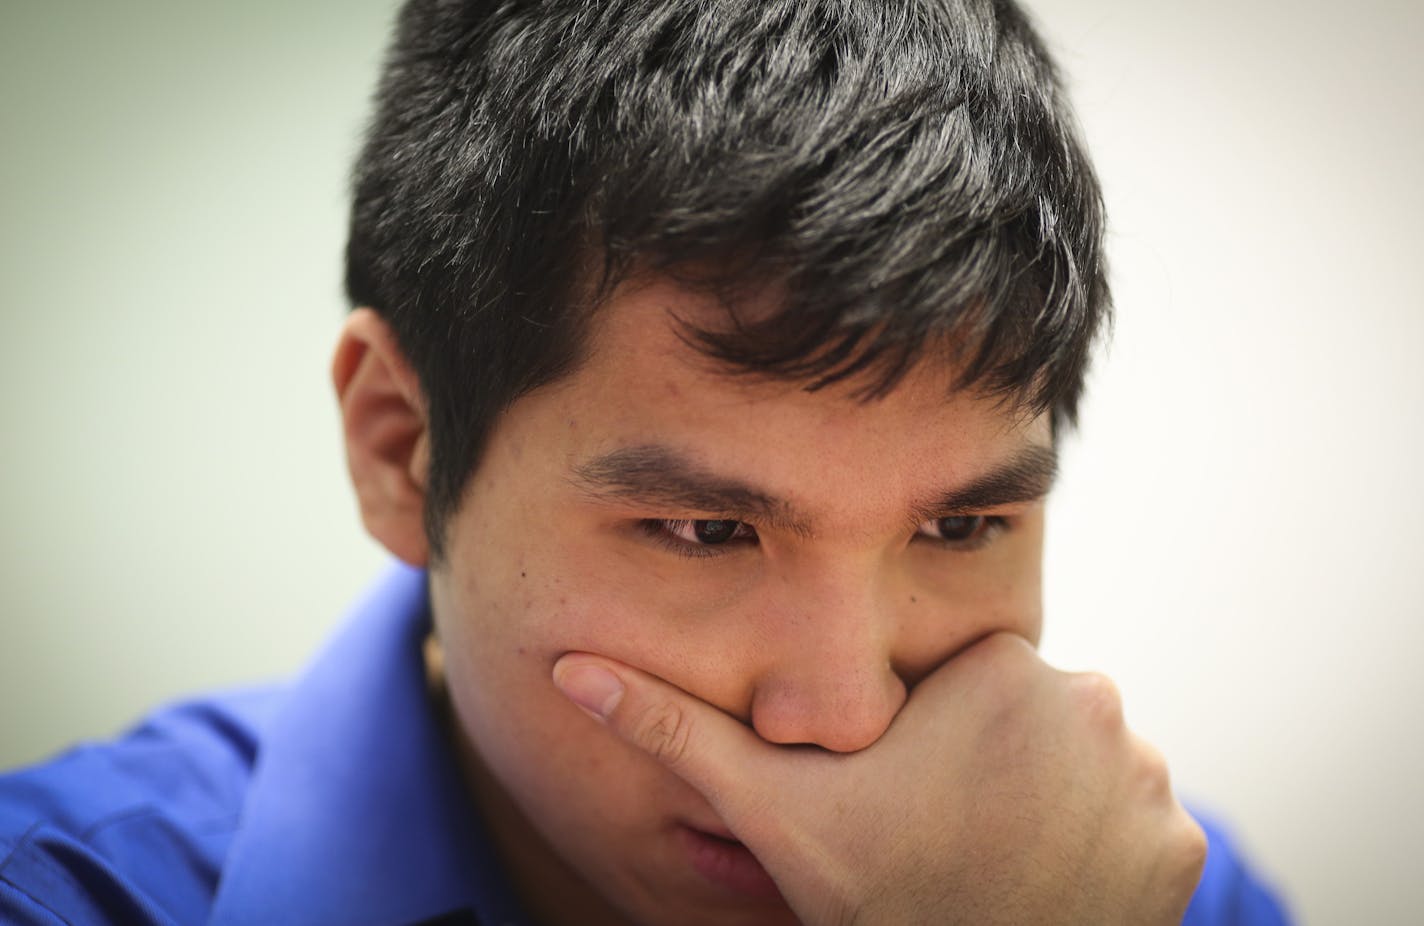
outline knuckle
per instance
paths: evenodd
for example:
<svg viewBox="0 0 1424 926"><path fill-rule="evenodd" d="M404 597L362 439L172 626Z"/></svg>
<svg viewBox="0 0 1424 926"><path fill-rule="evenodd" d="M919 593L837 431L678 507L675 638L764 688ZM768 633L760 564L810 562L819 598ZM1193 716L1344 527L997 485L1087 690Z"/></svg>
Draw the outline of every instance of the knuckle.
<svg viewBox="0 0 1424 926"><path fill-rule="evenodd" d="M1001 697L1018 695L1032 687L1036 672L1043 666L1031 644L1021 636L1007 632L997 632L984 638L964 654L964 666L975 676L988 692Z"/></svg>
<svg viewBox="0 0 1424 926"><path fill-rule="evenodd" d="M680 766L688 757L692 723L689 714L677 704L666 702L654 706L645 711L636 724L633 733L634 741L642 748L667 765Z"/></svg>
<svg viewBox="0 0 1424 926"><path fill-rule="evenodd" d="M1201 826L1178 804L1158 855L1158 864L1155 868L1155 892L1171 915L1171 921L1180 921L1198 887L1205 865L1208 848L1207 838Z"/></svg>
<svg viewBox="0 0 1424 926"><path fill-rule="evenodd" d="M1134 742L1139 773L1139 780L1143 782L1148 794L1160 798L1171 797L1171 779L1169 767L1165 757L1161 752L1150 744L1134 737Z"/></svg>
<svg viewBox="0 0 1424 926"><path fill-rule="evenodd" d="M1006 631L998 631L988 636L975 647L987 657L996 661L1001 661L1016 665L1026 665L1036 658L1036 653L1030 643L1020 635Z"/></svg>
<svg viewBox="0 0 1424 926"><path fill-rule="evenodd" d="M1168 850L1168 883L1180 901L1179 906L1185 908L1197 888L1205 866L1208 849L1208 841L1204 830L1185 810L1178 807L1178 824Z"/></svg>
<svg viewBox="0 0 1424 926"><path fill-rule="evenodd" d="M1181 813L1182 821L1179 851L1183 865L1190 870L1194 881L1200 874L1204 866L1208 850L1208 841L1205 830L1183 809Z"/></svg>
<svg viewBox="0 0 1424 926"><path fill-rule="evenodd" d="M1071 680L1071 690L1075 701L1081 710L1103 727L1114 728L1122 726L1124 722L1122 699L1117 685L1107 676L1097 672L1087 672L1074 675Z"/></svg>

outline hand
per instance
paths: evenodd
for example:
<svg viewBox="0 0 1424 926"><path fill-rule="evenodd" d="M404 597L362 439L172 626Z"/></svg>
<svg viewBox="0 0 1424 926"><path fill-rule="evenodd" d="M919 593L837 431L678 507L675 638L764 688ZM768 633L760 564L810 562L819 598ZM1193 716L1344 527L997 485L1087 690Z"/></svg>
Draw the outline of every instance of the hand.
<svg viewBox="0 0 1424 926"><path fill-rule="evenodd" d="M1174 798L1162 757L1126 730L1115 686L1099 674L1065 674L1046 665L1023 638L1000 632L962 651L919 684L883 737L853 755L768 744L738 720L649 674L598 656L570 653L555 666L554 678L567 695L602 719L615 734L653 755L702 793L730 829L761 861L798 917L809 926L860 924L1180 923L1205 860L1205 835Z"/></svg>

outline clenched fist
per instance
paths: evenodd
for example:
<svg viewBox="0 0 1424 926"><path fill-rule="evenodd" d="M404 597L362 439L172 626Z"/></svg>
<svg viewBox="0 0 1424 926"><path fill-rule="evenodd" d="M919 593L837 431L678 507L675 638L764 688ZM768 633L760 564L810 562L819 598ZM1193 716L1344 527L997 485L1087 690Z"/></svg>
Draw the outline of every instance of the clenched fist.
<svg viewBox="0 0 1424 926"><path fill-rule="evenodd" d="M631 744L655 756L704 795L732 832L759 858L798 917L809 926L867 924L1179 923L1200 877L1206 850L1205 836L1173 796L1163 758L1126 729L1117 690L1099 674L1066 674L1046 665L1024 639L999 632L962 651L918 685L886 733L870 747L850 754L768 744L739 721L655 677L593 654L568 654L557 663L553 677L563 691Z"/></svg>

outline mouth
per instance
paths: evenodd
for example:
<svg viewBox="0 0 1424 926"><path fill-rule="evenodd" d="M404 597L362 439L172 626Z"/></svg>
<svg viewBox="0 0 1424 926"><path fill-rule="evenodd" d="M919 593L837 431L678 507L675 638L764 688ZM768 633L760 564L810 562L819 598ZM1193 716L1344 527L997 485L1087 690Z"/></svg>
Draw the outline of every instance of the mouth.
<svg viewBox="0 0 1424 926"><path fill-rule="evenodd" d="M731 894L765 900L779 900L781 896L776 884L752 852L722 826L704 828L682 823L678 828L678 834L692 868L713 885Z"/></svg>

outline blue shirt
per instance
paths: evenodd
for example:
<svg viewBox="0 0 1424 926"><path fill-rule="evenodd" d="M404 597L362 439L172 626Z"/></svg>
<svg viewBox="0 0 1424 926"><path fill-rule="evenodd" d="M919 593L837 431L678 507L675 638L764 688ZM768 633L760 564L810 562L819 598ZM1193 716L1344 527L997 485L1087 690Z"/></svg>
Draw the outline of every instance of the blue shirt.
<svg viewBox="0 0 1424 926"><path fill-rule="evenodd" d="M527 923L473 807L427 689L422 651L430 620L423 573L399 566L377 586L306 674L292 685L221 695L163 710L114 743L76 747L47 764L0 777L0 924L23 924L309 924L315 926L376 926L436 922L510 926ZM1286 922L1280 906L1252 875L1219 826L1202 821L1211 841L1204 875L1184 923L1268 926Z"/></svg>

